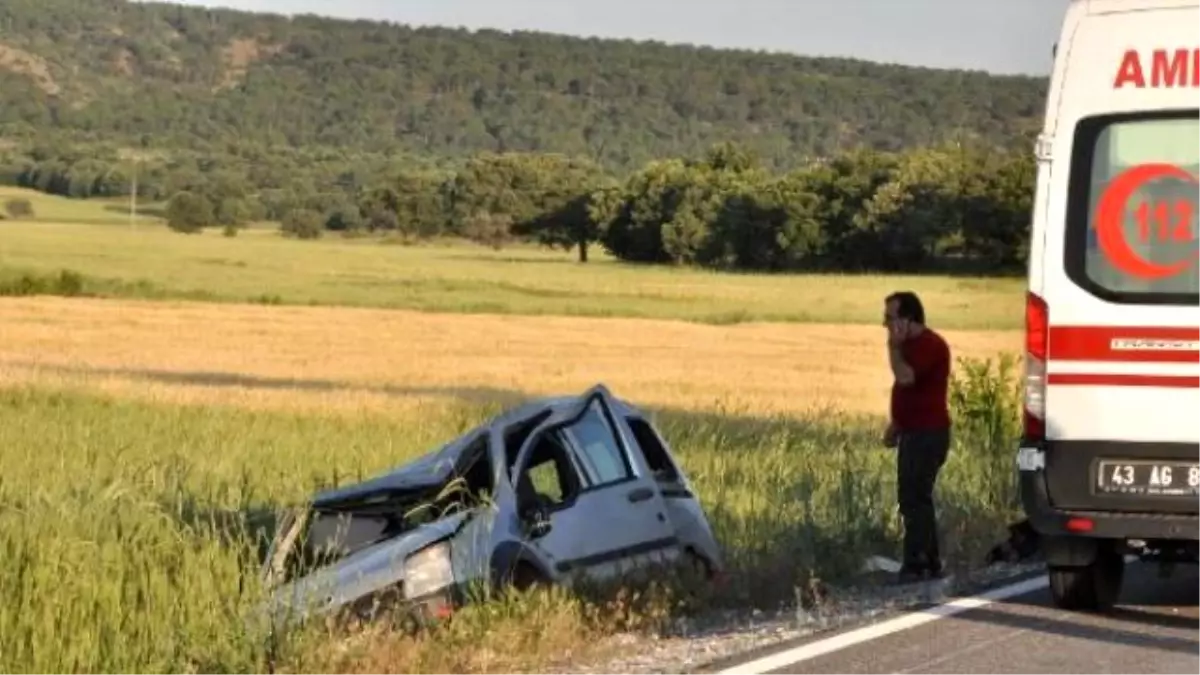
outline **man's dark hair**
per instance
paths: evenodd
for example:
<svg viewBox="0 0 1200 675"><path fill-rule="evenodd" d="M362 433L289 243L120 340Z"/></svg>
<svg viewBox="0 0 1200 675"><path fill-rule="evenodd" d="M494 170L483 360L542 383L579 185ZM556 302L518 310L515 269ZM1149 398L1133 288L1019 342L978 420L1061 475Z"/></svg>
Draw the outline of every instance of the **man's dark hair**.
<svg viewBox="0 0 1200 675"><path fill-rule="evenodd" d="M910 291L898 291L888 295L884 303L895 301L897 304L897 316L901 318L905 318L917 323L925 325L925 312L922 303L916 294Z"/></svg>

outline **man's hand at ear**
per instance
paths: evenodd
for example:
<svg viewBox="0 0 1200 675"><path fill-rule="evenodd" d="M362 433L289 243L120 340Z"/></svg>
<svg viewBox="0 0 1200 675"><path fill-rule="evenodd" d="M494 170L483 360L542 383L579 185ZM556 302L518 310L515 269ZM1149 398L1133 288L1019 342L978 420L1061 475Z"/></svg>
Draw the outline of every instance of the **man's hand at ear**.
<svg viewBox="0 0 1200 675"><path fill-rule="evenodd" d="M911 385L915 380L915 374L911 366L905 362L901 350L903 344L908 335L909 329L909 323L907 319L897 319L888 325L888 345L890 365L896 382L902 386Z"/></svg>
<svg viewBox="0 0 1200 675"><path fill-rule="evenodd" d="M903 318L897 318L889 322L887 329L888 333L888 342L889 346L899 346L908 338L910 330L910 320Z"/></svg>

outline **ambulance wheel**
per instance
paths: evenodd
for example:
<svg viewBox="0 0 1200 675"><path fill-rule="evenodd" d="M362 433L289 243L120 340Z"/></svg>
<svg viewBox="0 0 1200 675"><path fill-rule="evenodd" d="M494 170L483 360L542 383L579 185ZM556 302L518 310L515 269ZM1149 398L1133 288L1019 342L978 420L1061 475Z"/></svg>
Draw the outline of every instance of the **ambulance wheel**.
<svg viewBox="0 0 1200 675"><path fill-rule="evenodd" d="M1106 612L1112 608L1119 597L1123 579L1125 563L1122 555L1108 547L1100 547L1092 563L1085 566L1048 566L1050 589L1055 606L1067 610Z"/></svg>

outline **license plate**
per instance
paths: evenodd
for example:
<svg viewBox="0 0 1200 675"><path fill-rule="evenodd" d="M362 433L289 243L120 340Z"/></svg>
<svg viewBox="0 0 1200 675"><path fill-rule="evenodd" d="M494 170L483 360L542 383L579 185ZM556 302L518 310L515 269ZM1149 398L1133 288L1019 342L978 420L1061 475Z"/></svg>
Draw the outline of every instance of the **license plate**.
<svg viewBox="0 0 1200 675"><path fill-rule="evenodd" d="M1195 497L1200 494L1200 464L1193 462L1180 462L1133 460L1106 460L1100 462L1097 478L1098 489L1101 493L1152 496Z"/></svg>

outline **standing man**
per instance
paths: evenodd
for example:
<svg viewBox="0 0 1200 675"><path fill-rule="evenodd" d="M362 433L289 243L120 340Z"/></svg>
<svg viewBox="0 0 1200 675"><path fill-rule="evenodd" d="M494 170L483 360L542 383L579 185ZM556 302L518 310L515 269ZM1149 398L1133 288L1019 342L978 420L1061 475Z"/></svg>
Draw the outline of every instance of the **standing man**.
<svg viewBox="0 0 1200 675"><path fill-rule="evenodd" d="M888 332L888 352L894 382L891 393L890 420L885 436L885 445L898 448L897 459L898 501L904 524L904 559L899 578L901 583L941 577L943 569L939 551L936 516L933 497L937 476L947 457L950 443L950 420L947 398L951 353L945 339L925 325L924 306L914 293L902 290L886 297L884 323Z"/></svg>

